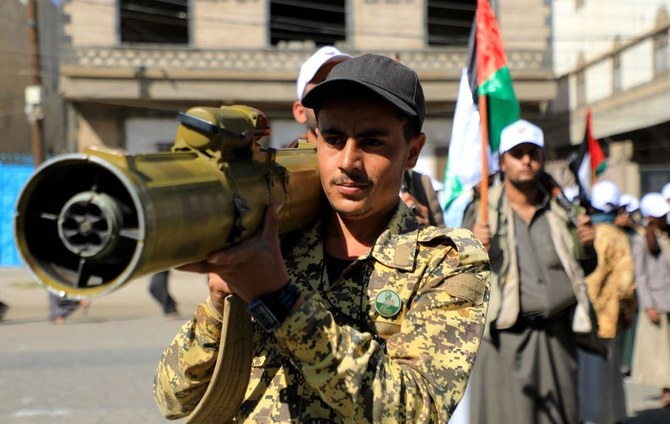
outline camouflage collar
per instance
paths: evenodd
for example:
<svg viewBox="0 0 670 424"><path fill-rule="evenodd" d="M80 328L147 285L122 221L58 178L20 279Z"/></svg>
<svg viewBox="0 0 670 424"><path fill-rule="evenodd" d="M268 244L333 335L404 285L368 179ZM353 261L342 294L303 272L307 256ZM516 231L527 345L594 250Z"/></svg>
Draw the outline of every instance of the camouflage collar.
<svg viewBox="0 0 670 424"><path fill-rule="evenodd" d="M399 202L399 206L392 217L386 229L377 239L371 250L371 256L376 260L386 266L404 270L412 270L414 266L414 260L419 236L418 223L412 212L403 202Z"/></svg>
<svg viewBox="0 0 670 424"><path fill-rule="evenodd" d="M399 206L394 213L383 233L379 236L368 254L363 255L357 260L364 260L371 256L377 261L388 267L405 270L412 270L414 266L414 260L419 238L419 225L413 213L403 202L399 202ZM321 220L302 235L298 254L314 256L314 260L323 260L323 248L321 230L323 224Z"/></svg>

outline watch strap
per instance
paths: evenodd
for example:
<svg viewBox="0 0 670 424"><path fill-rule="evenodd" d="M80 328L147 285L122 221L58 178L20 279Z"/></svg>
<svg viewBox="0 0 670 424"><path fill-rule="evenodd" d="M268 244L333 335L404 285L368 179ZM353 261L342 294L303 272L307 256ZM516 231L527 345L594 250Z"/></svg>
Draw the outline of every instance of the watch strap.
<svg viewBox="0 0 670 424"><path fill-rule="evenodd" d="M271 331L279 327L290 313L293 307L300 296L300 290L293 284L289 282L286 286L275 292L259 296L251 301L248 307L248 311L265 331Z"/></svg>

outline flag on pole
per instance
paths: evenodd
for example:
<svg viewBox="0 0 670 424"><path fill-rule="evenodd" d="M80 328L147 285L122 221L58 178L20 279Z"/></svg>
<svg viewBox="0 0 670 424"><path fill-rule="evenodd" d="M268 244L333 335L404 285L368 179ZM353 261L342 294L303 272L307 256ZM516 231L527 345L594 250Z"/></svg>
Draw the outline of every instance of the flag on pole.
<svg viewBox="0 0 670 424"><path fill-rule="evenodd" d="M592 122L591 109L587 110L585 130L583 140L579 148L579 151L576 159L570 163L570 168L575 175L580 194L580 198L583 200L589 199L591 192L591 188L595 183L597 178L606 168L606 158L599 142L592 134Z"/></svg>
<svg viewBox="0 0 670 424"><path fill-rule="evenodd" d="M481 127L478 96L487 96L487 125L489 137L488 166L489 174L496 172L498 168L497 153L502 129L520 118L520 107L514 91L510 72L508 68L498 25L488 0L478 0L477 10L470 37L468 52L467 66L462 72L454 117L447 164L445 171L445 183L443 196L444 208L448 209L454 200L464 191L468 190L481 181L481 159L482 155L481 138Z"/></svg>
<svg viewBox="0 0 670 424"><path fill-rule="evenodd" d="M493 152L497 152L500 141L500 134L503 128L519 119L520 115L520 106L514 91L510 71L508 67L498 23L488 0L478 0L476 16L476 51L478 90L479 96L487 96L488 110L488 123L489 143Z"/></svg>
<svg viewBox="0 0 670 424"><path fill-rule="evenodd" d="M481 132L479 112L473 98L473 94L468 81L468 70L464 67L460 80L459 89L453 121L452 132L449 147L447 164L445 172L444 198L445 210L464 191L469 190L481 180L481 168L477 165L481 159ZM497 171L497 164L492 158L489 149L489 168L491 172Z"/></svg>

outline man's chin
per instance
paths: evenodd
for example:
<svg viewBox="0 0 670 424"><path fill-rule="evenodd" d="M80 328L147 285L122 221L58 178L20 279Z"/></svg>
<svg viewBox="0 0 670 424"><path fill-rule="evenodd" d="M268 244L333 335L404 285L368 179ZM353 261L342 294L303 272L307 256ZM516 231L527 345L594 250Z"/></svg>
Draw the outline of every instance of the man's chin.
<svg viewBox="0 0 670 424"><path fill-rule="evenodd" d="M525 178L512 181L513 185L519 189L529 189L537 187L538 182L537 178L531 177L527 177L529 178Z"/></svg>
<svg viewBox="0 0 670 424"><path fill-rule="evenodd" d="M362 207L359 205L335 205L331 204L332 209L342 218L345 219L355 220L364 218L369 212L369 208Z"/></svg>

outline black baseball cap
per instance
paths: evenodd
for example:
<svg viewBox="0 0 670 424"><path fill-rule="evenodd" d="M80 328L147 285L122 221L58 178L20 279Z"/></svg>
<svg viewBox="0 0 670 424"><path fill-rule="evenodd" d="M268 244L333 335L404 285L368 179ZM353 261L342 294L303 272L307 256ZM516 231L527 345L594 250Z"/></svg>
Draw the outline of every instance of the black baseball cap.
<svg viewBox="0 0 670 424"><path fill-rule="evenodd" d="M366 54L342 62L333 67L326 79L307 93L301 101L304 106L315 109L319 109L322 103L336 93L340 93L344 91L364 87L392 104L401 112L406 115L417 119L420 128L422 126L425 114L425 100L423 90L417 74L413 70L391 58L385 56L372 54Z"/></svg>

